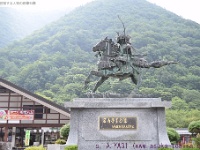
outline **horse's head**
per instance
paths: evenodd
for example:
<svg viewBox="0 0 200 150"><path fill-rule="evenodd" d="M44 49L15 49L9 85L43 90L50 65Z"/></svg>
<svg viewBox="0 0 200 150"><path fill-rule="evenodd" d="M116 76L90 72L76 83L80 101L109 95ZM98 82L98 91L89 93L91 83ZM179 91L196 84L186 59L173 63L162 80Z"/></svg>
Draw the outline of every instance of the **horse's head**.
<svg viewBox="0 0 200 150"><path fill-rule="evenodd" d="M112 39L108 39L106 36L106 38L97 43L93 48L93 52L101 51L105 51L108 47L108 43L109 45L112 41Z"/></svg>

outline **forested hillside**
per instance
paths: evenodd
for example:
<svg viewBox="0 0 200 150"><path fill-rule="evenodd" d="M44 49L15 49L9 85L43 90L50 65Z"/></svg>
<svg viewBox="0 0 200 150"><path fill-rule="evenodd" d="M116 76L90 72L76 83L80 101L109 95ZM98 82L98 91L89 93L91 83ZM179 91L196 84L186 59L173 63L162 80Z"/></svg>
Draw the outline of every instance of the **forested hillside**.
<svg viewBox="0 0 200 150"><path fill-rule="evenodd" d="M58 19L66 13L70 11L71 9L64 11L65 10L55 11L41 11L43 12L23 10L13 8L5 7L1 7L0 10L0 48L3 47L12 42L15 40L17 40L21 39L30 34L34 31L39 29L43 27L47 24L57 20Z"/></svg>
<svg viewBox="0 0 200 150"><path fill-rule="evenodd" d="M186 20L174 14L144 0L98 0L78 8L61 18L56 22L52 23L22 40L14 43L3 49L0 49L0 76L24 88L42 95L51 100L61 104L65 101L69 101L76 97L82 97L88 90L83 90L83 83L90 71L96 68L96 59L91 49L94 44L107 36L114 39L117 32L123 33L123 27L117 16L118 15L121 17L126 27L126 33L132 37L132 43L138 54L148 54L145 58L149 61L160 60L168 60L179 61L178 65L165 66L159 69L142 69L142 81L140 85L136 86L128 79L121 82L111 79L107 81L99 88L97 92L129 93L135 89L144 94L149 94L153 97L162 97L163 100L170 100L173 98L175 102L180 101L188 106L183 109L200 109L200 39L200 25L189 20ZM90 87L95 85L95 77Z"/></svg>

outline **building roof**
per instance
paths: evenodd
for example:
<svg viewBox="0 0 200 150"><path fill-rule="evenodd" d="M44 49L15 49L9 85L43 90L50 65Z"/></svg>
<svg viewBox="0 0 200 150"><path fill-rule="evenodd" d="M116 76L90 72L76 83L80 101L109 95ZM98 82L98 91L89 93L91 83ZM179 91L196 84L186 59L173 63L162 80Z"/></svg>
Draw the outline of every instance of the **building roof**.
<svg viewBox="0 0 200 150"><path fill-rule="evenodd" d="M41 104L42 105L46 106L64 115L70 117L70 113L69 110L64 107L57 104L38 95L33 93L18 86L4 79L0 78L0 86L4 87L14 92L24 96L36 102Z"/></svg>
<svg viewBox="0 0 200 150"><path fill-rule="evenodd" d="M184 135L189 135L193 134L189 132L187 128L176 128L178 129L174 129L179 133L177 134Z"/></svg>

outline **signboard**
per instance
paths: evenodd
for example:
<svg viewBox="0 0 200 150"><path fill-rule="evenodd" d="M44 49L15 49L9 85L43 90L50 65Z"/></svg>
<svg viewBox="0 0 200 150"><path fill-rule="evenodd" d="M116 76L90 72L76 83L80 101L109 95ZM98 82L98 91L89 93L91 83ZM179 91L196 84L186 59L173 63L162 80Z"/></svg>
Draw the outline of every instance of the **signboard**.
<svg viewBox="0 0 200 150"><path fill-rule="evenodd" d="M29 146L30 138L30 130L26 130L25 135L25 146Z"/></svg>
<svg viewBox="0 0 200 150"><path fill-rule="evenodd" d="M0 110L0 120L7 120L7 111L9 110Z"/></svg>
<svg viewBox="0 0 200 150"><path fill-rule="evenodd" d="M135 117L99 117L99 126L100 130L108 129L111 130L121 129L128 130L126 129L130 130L137 129L137 118Z"/></svg>
<svg viewBox="0 0 200 150"><path fill-rule="evenodd" d="M0 120L33 120L34 118L34 110L0 110Z"/></svg>

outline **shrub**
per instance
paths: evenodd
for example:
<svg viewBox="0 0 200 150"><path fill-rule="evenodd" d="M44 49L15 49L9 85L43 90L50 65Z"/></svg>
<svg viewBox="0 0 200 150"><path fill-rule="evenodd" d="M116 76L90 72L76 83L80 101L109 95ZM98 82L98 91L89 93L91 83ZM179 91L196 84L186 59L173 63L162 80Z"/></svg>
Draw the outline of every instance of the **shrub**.
<svg viewBox="0 0 200 150"><path fill-rule="evenodd" d="M200 148L200 134L198 133L195 139L194 137L193 139L195 143L195 148Z"/></svg>
<svg viewBox="0 0 200 150"><path fill-rule="evenodd" d="M62 127L60 130L60 134L66 141L69 135L70 127L70 126L71 125L67 124L63 126Z"/></svg>
<svg viewBox="0 0 200 150"><path fill-rule="evenodd" d="M198 121L193 121L189 124L188 128L189 132L194 133L200 133L200 120Z"/></svg>
<svg viewBox="0 0 200 150"><path fill-rule="evenodd" d="M180 137L180 136L176 131L175 129L171 128L167 128L167 132L169 139L171 143L171 144L175 144L179 141Z"/></svg>
<svg viewBox="0 0 200 150"><path fill-rule="evenodd" d="M199 148L181 148L181 150L199 150Z"/></svg>
<svg viewBox="0 0 200 150"><path fill-rule="evenodd" d="M185 150L187 150L187 148L191 148L189 149L193 148L193 144L191 143L187 143L183 145L183 148L185 148Z"/></svg>
<svg viewBox="0 0 200 150"><path fill-rule="evenodd" d="M76 145L70 145L66 146L64 150L78 150L78 146Z"/></svg>
<svg viewBox="0 0 200 150"><path fill-rule="evenodd" d="M24 150L46 150L46 148L45 148L41 145L39 146L33 146L25 148Z"/></svg>
<svg viewBox="0 0 200 150"><path fill-rule="evenodd" d="M55 144L59 144L63 145L67 143L66 142L64 139L57 139L55 142Z"/></svg>
<svg viewBox="0 0 200 150"><path fill-rule="evenodd" d="M173 150L173 148L158 148L158 150Z"/></svg>

